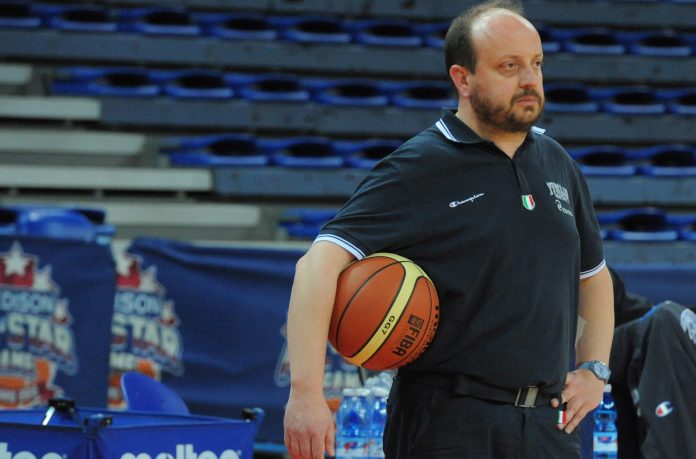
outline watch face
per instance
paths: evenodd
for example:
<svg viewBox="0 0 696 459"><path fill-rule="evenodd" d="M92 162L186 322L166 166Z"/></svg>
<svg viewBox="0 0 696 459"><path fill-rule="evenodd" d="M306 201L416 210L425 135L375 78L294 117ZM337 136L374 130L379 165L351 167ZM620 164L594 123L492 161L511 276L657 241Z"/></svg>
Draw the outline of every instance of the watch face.
<svg viewBox="0 0 696 459"><path fill-rule="evenodd" d="M604 365L599 362L594 362L593 367L593 371L595 375L602 379L607 380L609 379L610 373L609 369Z"/></svg>

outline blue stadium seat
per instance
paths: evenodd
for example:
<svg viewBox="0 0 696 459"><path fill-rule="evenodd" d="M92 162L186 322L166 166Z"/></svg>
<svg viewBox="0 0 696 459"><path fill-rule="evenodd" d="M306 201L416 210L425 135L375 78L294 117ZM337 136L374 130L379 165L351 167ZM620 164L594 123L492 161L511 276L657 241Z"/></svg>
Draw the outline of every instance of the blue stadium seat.
<svg viewBox="0 0 696 459"><path fill-rule="evenodd" d="M605 28L592 28L590 29L553 29L552 33L552 37L561 42L563 50L568 52L582 54L606 54L615 55L624 54L626 50L624 45L619 41L616 35L611 29Z"/></svg>
<svg viewBox="0 0 696 459"><path fill-rule="evenodd" d="M303 87L302 82L299 78L289 75L279 75L267 74L249 78L247 82L238 86L237 91L238 96L249 100L260 101L272 100L277 101L287 101L304 102L310 100L310 93L307 89ZM228 77L227 82L231 81Z"/></svg>
<svg viewBox="0 0 696 459"><path fill-rule="evenodd" d="M40 16L34 9L33 5L29 2L20 2L4 1L0 3L0 27L34 28L39 28L43 24Z"/></svg>
<svg viewBox="0 0 696 459"><path fill-rule="evenodd" d="M696 216L692 216L691 219L682 226L679 231L680 239L690 241L696 242Z"/></svg>
<svg viewBox="0 0 696 459"><path fill-rule="evenodd" d="M171 164L178 166L216 167L265 166L269 165L269 158L259 146L254 135L237 133L238 134L223 134L199 137L185 138L178 140L175 148L162 151L169 156Z"/></svg>
<svg viewBox="0 0 696 459"><path fill-rule="evenodd" d="M201 28L198 24L194 23L191 16L185 9L177 8L134 8L130 9L122 10L122 21L120 21L121 29L125 31L138 32L145 34L162 35L194 36L201 34Z"/></svg>
<svg viewBox="0 0 696 459"><path fill-rule="evenodd" d="M278 38L278 32L274 28L267 17L261 15L247 14L229 14L201 13L194 16L195 20L201 25L202 33L219 38L237 40L274 40Z"/></svg>
<svg viewBox="0 0 696 459"><path fill-rule="evenodd" d="M632 242L670 242L678 240L679 234L677 227L664 210L655 208L637 208L597 214L598 222L608 231L608 238L612 240Z"/></svg>
<svg viewBox="0 0 696 459"><path fill-rule="evenodd" d="M627 50L631 53L640 55L653 56L686 57L690 56L692 52L691 47L681 36L673 31L656 31L652 32L637 32L624 34L627 46Z"/></svg>
<svg viewBox="0 0 696 459"><path fill-rule="evenodd" d="M640 173L651 176L686 177L691 177L696 176L696 148L685 144L662 144L639 150L634 153L635 157L643 163L639 167Z"/></svg>
<svg viewBox="0 0 696 459"><path fill-rule="evenodd" d="M696 88L691 88L687 89L668 91L664 91L668 111L675 114L691 116L696 115Z"/></svg>
<svg viewBox="0 0 696 459"><path fill-rule="evenodd" d="M600 104L603 111L616 114L625 115L652 115L666 113L666 104L660 98L654 89L644 86L629 86L631 87L607 88L592 88L589 90L591 98L596 98L601 100Z"/></svg>
<svg viewBox="0 0 696 459"><path fill-rule="evenodd" d="M352 22L350 26L353 30L354 38L357 43L367 45L384 46L407 47L420 47L423 43L423 39L414 28L410 22L397 20L375 19Z"/></svg>
<svg viewBox="0 0 696 459"><path fill-rule="evenodd" d="M685 41L687 43L692 47L692 52L696 54L696 33L684 31L680 33L681 36ZM694 1L696 4L696 0Z"/></svg>
<svg viewBox="0 0 696 459"><path fill-rule="evenodd" d="M105 213L102 209L90 208L74 208L24 205L0 207L0 234L33 236L49 238L78 240L85 241L95 241L99 243L109 243L115 232L115 228L111 225L105 223Z"/></svg>
<svg viewBox="0 0 696 459"><path fill-rule="evenodd" d="M547 26L541 25L537 25L536 27L541 39L542 43L542 49L544 53L553 53L560 52L562 48L561 42L553 33L551 28Z"/></svg>
<svg viewBox="0 0 696 459"><path fill-rule="evenodd" d="M598 102L589 97L588 87L580 83L547 83L544 90L545 96L545 110L552 112L567 112L584 113L597 112L600 106Z"/></svg>
<svg viewBox="0 0 696 459"><path fill-rule="evenodd" d="M314 94L313 97L317 102L334 105L345 106L384 106L388 105L390 101L388 95L383 91L382 86L377 82L373 80L355 79L314 79L312 80L307 80L307 84Z"/></svg>
<svg viewBox="0 0 696 459"><path fill-rule="evenodd" d="M446 22L415 24L414 25L414 31L422 37L424 46L439 48L444 48L444 41L446 33L449 29L450 23L449 21Z"/></svg>
<svg viewBox="0 0 696 459"><path fill-rule="evenodd" d="M292 208L287 210L280 216L279 225L286 233L290 238L309 240L315 239L323 225L335 216L337 212L335 209Z"/></svg>
<svg viewBox="0 0 696 459"><path fill-rule="evenodd" d="M190 412L184 400L173 390L163 383L141 373L134 371L124 372L121 376L121 386L128 411L136 411L182 415L188 415Z"/></svg>
<svg viewBox="0 0 696 459"><path fill-rule="evenodd" d="M280 29L280 37L287 40L304 43L333 43L344 44L352 41L352 36L349 30L344 27L344 22L337 18L314 16L301 17L277 18L272 22Z"/></svg>
<svg viewBox="0 0 696 459"><path fill-rule="evenodd" d="M163 82L163 87L164 93L173 97L188 99L194 98L211 99L226 99L234 97L234 91L227 81L222 73L212 70L185 70L181 71L165 71L151 72L150 74L154 80Z"/></svg>
<svg viewBox="0 0 696 459"><path fill-rule="evenodd" d="M334 142L337 152L345 157L347 165L357 168L366 169L373 167L376 163L399 147L404 142L394 139L370 139L370 140Z"/></svg>
<svg viewBox="0 0 696 459"><path fill-rule="evenodd" d="M272 163L278 166L296 168L336 168L344 166L344 159L336 152L330 139L323 137L295 137L286 139L260 139L259 144L262 148L267 149L272 159Z"/></svg>
<svg viewBox="0 0 696 459"><path fill-rule="evenodd" d="M48 19L47 24L52 27L60 30L73 31L106 32L114 32L118 30L118 24L115 18L111 16L110 11L106 9L92 6L84 6L72 5L59 8L53 12Z"/></svg>
<svg viewBox="0 0 696 459"><path fill-rule="evenodd" d="M602 145L594 146L574 148L568 150L569 154L577 161L582 172L588 176L629 176L637 174L637 166L630 163L628 154L626 150L617 146Z"/></svg>
<svg viewBox="0 0 696 459"><path fill-rule="evenodd" d="M101 96L137 97L151 97L159 95L161 91L159 84L151 79L147 70L131 68L77 68L63 68L57 72L57 79L52 82L51 87L54 94L92 95Z"/></svg>
<svg viewBox="0 0 696 459"><path fill-rule="evenodd" d="M385 84L385 89L390 95L390 100L392 104L400 107L426 109L439 109L445 107L457 107L457 101L450 84L442 82L431 81L429 82L395 83Z"/></svg>
<svg viewBox="0 0 696 459"><path fill-rule="evenodd" d="M10 208L6 206L0 206L0 235L18 235L17 224L17 212L14 208Z"/></svg>

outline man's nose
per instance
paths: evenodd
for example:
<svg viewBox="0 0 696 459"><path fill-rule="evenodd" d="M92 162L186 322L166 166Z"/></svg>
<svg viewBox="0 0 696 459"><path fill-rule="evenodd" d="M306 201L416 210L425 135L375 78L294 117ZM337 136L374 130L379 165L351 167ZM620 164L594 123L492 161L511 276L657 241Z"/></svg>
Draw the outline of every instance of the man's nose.
<svg viewBox="0 0 696 459"><path fill-rule="evenodd" d="M520 79L520 86L526 88L534 87L538 86L541 82L542 78L540 69L536 69L531 67L526 67L521 74Z"/></svg>

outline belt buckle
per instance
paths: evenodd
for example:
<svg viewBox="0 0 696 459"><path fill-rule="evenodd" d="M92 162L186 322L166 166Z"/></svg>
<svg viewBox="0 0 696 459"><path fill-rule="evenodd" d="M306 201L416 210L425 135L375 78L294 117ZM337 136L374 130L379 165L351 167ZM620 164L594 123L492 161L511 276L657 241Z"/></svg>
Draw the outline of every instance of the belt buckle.
<svg viewBox="0 0 696 459"><path fill-rule="evenodd" d="M518 407L527 408L534 408L538 392L538 386L529 386L525 388L518 389L517 394L514 405Z"/></svg>

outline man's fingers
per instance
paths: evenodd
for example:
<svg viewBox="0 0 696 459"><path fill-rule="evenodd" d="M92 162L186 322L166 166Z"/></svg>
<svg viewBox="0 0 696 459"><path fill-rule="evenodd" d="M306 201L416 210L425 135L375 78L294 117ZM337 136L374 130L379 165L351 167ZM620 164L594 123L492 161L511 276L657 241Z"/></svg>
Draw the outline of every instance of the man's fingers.
<svg viewBox="0 0 696 459"><path fill-rule="evenodd" d="M329 455L330 456L335 456L335 428L332 422L325 438L325 448Z"/></svg>
<svg viewBox="0 0 696 459"><path fill-rule="evenodd" d="M302 457L301 454L300 444L296 437L292 435L290 439L291 443L290 447L291 457L294 459L298 459Z"/></svg>
<svg viewBox="0 0 696 459"><path fill-rule="evenodd" d="M320 437L322 436L313 436L311 440L311 455L307 457L311 457L313 459L320 459L324 458L324 453L326 442L326 436Z"/></svg>
<svg viewBox="0 0 696 459"><path fill-rule="evenodd" d="M312 458L311 454L312 450L311 443L311 437L305 435L300 438L299 443L299 451L301 459L307 459Z"/></svg>

